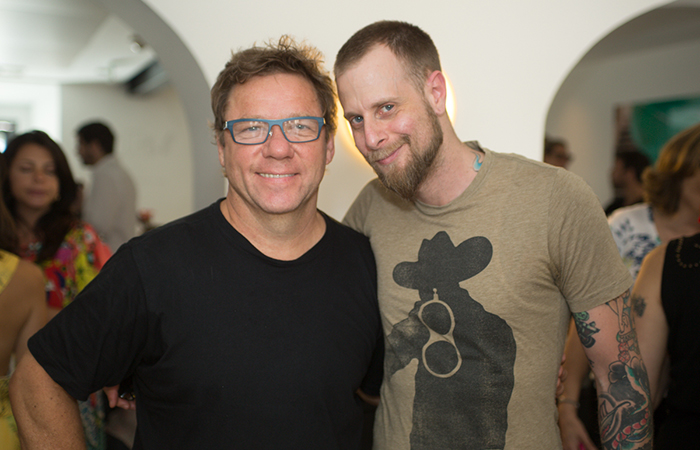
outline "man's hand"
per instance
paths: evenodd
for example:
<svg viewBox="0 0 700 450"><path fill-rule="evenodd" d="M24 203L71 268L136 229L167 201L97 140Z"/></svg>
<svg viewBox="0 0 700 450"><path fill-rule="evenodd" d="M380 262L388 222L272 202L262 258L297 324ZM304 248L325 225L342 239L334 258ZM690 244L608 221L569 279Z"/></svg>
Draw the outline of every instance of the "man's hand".
<svg viewBox="0 0 700 450"><path fill-rule="evenodd" d="M118 407L127 410L136 410L136 400L128 400L123 398L119 396L119 385L114 385L116 386L104 387L102 391L106 394L110 407L113 408Z"/></svg>
<svg viewBox="0 0 700 450"><path fill-rule="evenodd" d="M559 416L559 424L563 447L564 450L598 450L594 443L590 438L584 425L578 416L578 411L575 404L566 402L558 404Z"/></svg>
<svg viewBox="0 0 700 450"><path fill-rule="evenodd" d="M561 397L564 393L565 386L564 382L565 382L568 374L567 370L563 367L566 360L566 356L565 352L562 356L562 359L558 375L556 391L556 398Z"/></svg>

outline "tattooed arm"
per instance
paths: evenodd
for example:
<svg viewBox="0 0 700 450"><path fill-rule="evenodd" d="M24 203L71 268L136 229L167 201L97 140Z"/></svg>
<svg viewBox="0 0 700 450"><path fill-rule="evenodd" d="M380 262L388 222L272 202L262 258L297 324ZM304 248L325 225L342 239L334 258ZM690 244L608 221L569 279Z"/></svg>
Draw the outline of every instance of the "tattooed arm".
<svg viewBox="0 0 700 450"><path fill-rule="evenodd" d="M607 450L652 449L652 420L648 376L639 350L631 307L629 290L620 296L589 311L573 314L578 334L596 377L598 395L600 432L603 448Z"/></svg>
<svg viewBox="0 0 700 450"><path fill-rule="evenodd" d="M589 363L582 345L578 338L575 324L572 319L567 336L565 350L566 360L563 366L567 373L567 378L563 384L564 392L558 399L558 408L559 416L558 420L563 447L563 450L598 450L588 433L584 424L578 414L580 394L583 381L589 372Z"/></svg>
<svg viewBox="0 0 700 450"><path fill-rule="evenodd" d="M667 355L666 347L669 330L661 300L661 281L666 245L662 245L650 252L644 260L638 277L636 281L631 299L640 349L648 371L651 391L654 407L660 403L664 389L660 388L660 381L665 359Z"/></svg>

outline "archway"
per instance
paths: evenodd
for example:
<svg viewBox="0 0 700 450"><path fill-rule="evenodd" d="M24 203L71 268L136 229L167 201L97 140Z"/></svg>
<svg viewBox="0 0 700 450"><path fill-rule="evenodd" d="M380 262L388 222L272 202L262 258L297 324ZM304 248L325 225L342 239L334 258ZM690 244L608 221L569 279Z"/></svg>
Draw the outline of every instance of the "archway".
<svg viewBox="0 0 700 450"><path fill-rule="evenodd" d="M145 39L156 51L163 66L180 97L188 119L192 153L193 187L193 205L195 209L203 208L222 195L223 185L216 150L212 143L212 134L208 126L212 117L209 102L209 85L193 56L179 37L158 15L140 0L99 0L109 11L119 17Z"/></svg>
<svg viewBox="0 0 700 450"><path fill-rule="evenodd" d="M617 28L592 47L565 79L551 104L546 123L546 134L566 139L575 158L570 169L584 178L589 183L604 204L611 199L610 172L612 168L615 142L614 116L617 105L631 102L667 100L700 95L700 82L697 78L700 61L700 2L695 0L672 3L640 15Z"/></svg>

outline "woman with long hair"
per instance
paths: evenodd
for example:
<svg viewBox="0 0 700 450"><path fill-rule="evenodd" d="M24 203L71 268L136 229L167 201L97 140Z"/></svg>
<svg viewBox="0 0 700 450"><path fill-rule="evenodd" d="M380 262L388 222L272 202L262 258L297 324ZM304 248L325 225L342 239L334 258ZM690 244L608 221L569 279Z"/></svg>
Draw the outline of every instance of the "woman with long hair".
<svg viewBox="0 0 700 450"><path fill-rule="evenodd" d="M91 226L79 220L73 213L71 208L76 196L76 184L63 151L47 134L41 131L32 131L18 136L9 143L5 152L8 168L8 175L2 184L5 202L16 223L18 239L18 254L23 258L37 264L43 269L50 318L71 302L99 271L110 254L108 249ZM104 448L104 411L100 395L93 394L86 402L79 403L89 450Z"/></svg>

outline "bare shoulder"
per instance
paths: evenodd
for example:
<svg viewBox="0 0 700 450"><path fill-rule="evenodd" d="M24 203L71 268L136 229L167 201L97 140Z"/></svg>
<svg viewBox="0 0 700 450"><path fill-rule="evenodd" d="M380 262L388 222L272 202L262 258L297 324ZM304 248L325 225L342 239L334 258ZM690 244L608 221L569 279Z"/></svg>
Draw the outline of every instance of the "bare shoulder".
<svg viewBox="0 0 700 450"><path fill-rule="evenodd" d="M660 269L663 265L668 244L664 243L655 248L650 252L647 255L644 259L643 263L643 267L653 268Z"/></svg>
<svg viewBox="0 0 700 450"><path fill-rule="evenodd" d="M650 288L660 288L661 279L666 252L667 244L664 243L650 251L645 257L642 263L635 285L635 292L642 290L646 291Z"/></svg>
<svg viewBox="0 0 700 450"><path fill-rule="evenodd" d="M45 283L42 270L36 265L28 261L20 260L14 275L7 288L21 294L25 301L29 301L33 302L40 301L45 301L44 286Z"/></svg>

